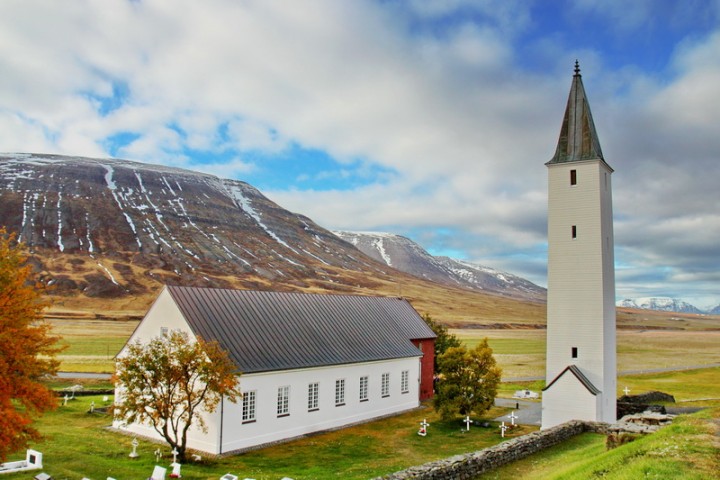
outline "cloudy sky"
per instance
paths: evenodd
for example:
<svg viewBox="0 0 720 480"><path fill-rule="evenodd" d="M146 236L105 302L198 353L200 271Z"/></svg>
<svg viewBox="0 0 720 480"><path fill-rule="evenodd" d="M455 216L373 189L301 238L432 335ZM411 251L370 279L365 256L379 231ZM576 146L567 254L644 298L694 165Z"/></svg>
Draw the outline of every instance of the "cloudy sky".
<svg viewBox="0 0 720 480"><path fill-rule="evenodd" d="M546 285L546 166L555 148L575 62L578 58L606 161L613 167L618 298L646 296L679 296L701 307L720 304L720 0L405 0L64 0L3 0L0 4L0 150L124 158L183 167L247 181L287 209L307 215L326 228L399 233L412 238L434 254L445 254L512 272Z"/></svg>

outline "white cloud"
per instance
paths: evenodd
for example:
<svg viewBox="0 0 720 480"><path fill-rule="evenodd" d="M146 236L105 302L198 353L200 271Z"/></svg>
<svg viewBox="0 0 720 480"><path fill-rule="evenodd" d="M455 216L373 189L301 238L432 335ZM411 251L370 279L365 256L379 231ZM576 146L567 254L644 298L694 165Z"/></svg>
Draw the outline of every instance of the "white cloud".
<svg viewBox="0 0 720 480"><path fill-rule="evenodd" d="M720 236L716 218L720 111L720 34L696 35L678 45L665 78L630 64L614 70L599 43L572 41L555 29L532 34L532 44L521 44L522 36L539 25L531 13L542 5L516 1L387 2L183 0L72 2L28 0L0 2L0 150L35 151L107 156L109 137L132 133L132 142L117 149L120 157L201 169L222 176L241 176L258 172L252 154L286 154L290 146L325 151L339 167L299 173L297 185L267 193L288 209L304 213L328 228L405 231L446 227L458 232L457 248L517 265L516 252L531 251L535 259L545 239L545 164L554 151L575 58L580 54L584 78L607 160L617 171L614 177L618 237L645 270L672 265L677 282L692 278L698 250L716 267L720 254L709 239ZM614 42L647 14L655 24L648 32L662 31L660 11L676 11L668 4L650 13L656 2L602 2L577 0L573 12L592 18L597 28L617 26ZM308 181L351 176L364 179L356 190L297 191ZM232 158L226 163L188 157L188 149ZM119 102L111 112L101 112L101 101ZM527 272L539 272L535 260L528 262ZM367 183L376 172L384 172L376 183ZM543 69L524 68L530 61Z"/></svg>

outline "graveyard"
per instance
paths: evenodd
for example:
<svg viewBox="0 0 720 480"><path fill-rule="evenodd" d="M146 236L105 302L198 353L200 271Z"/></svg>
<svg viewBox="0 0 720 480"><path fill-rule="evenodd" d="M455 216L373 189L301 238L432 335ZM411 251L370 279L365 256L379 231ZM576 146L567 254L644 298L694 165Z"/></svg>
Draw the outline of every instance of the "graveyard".
<svg viewBox="0 0 720 480"><path fill-rule="evenodd" d="M341 430L314 435L283 444L219 459L205 458L182 466L182 479L218 479L228 473L244 478L267 479L292 478L296 480L334 477L339 474L348 479L367 479L388 474L413 466L489 447L537 431L537 427L523 426L507 429L504 438L497 418L504 417L507 426L512 423L510 408L495 408L469 426L461 418L444 423L434 412L431 406L426 404L421 409L386 419ZM574 468L624 468L630 461L651 463L655 468L672 469L680 473L674 478L691 478L698 468L718 467L709 430L720 414L720 367L685 371L621 376L618 383L620 397L623 388L636 393L659 388L675 395L678 407L707 406L708 410L682 416L658 433L611 451L605 451L605 435L585 433L562 444L497 471L498 478L517 478L518 472L530 472L537 468L533 478L549 478L561 465L563 471L575 472ZM172 472L173 455L166 446L120 434L107 428L111 422L103 408L113 401L103 394L87 395L91 390L110 387L106 381L84 380L82 393L64 403L62 393L58 409L41 418L38 426L47 439L33 446L43 457L44 470L55 478L103 480L109 477L119 480L150 477L156 465L165 469L167 479ZM5 474L1 478L10 480L31 478L27 472ZM73 380L52 384L58 391L76 384ZM510 400L514 387L505 387L502 394ZM518 383L513 385L537 389L537 383ZM603 460L590 466L584 464L589 457ZM423 421L427 422L425 435L418 435ZM658 460L659 452L678 452ZM489 427L478 426L487 420Z"/></svg>

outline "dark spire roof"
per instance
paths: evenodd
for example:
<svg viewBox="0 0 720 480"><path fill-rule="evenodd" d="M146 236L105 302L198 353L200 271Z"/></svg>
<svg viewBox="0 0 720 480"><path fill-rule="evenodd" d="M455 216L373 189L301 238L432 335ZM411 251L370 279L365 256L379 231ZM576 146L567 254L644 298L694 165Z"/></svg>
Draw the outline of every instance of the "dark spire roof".
<svg viewBox="0 0 720 480"><path fill-rule="evenodd" d="M579 63L575 61L574 74L563 121L556 151L553 157L547 164L565 163L597 159L604 161L602 152L581 77Z"/></svg>

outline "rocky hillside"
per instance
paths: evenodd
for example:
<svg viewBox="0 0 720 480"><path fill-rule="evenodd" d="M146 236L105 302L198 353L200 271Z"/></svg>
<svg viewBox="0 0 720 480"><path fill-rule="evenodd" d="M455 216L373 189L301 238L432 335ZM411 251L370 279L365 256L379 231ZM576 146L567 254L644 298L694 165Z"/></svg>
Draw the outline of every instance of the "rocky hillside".
<svg viewBox="0 0 720 480"><path fill-rule="evenodd" d="M83 295L89 297L113 297L137 295L164 283L205 286L239 286L247 288L342 289L343 285L367 283L384 275L383 266L364 256L355 248L305 217L284 210L246 183L185 170L118 160L27 154L0 154L0 225L4 225L30 247L34 262L55 295ZM357 278L337 272L358 272Z"/></svg>
<svg viewBox="0 0 720 480"><path fill-rule="evenodd" d="M339 231L336 234L341 238L351 243L368 256L393 268L411 275L448 286L475 290L529 300L544 300L546 293L545 289L520 277L470 262L466 262L444 257L433 256L412 240L402 236L384 233L353 232Z"/></svg>

